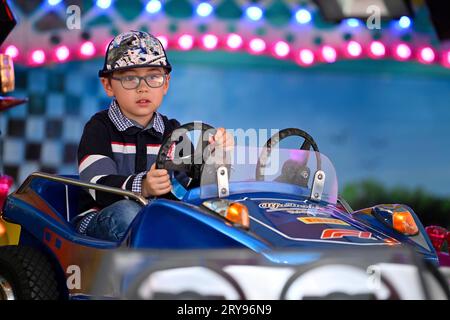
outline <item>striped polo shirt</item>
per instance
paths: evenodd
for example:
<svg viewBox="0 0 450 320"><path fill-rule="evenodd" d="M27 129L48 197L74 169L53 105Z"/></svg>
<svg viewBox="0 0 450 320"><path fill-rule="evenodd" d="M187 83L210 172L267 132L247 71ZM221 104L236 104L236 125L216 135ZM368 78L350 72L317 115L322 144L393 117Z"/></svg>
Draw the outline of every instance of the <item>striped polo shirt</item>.
<svg viewBox="0 0 450 320"><path fill-rule="evenodd" d="M85 125L78 149L78 169L81 181L100 184L140 193L143 179L146 173L155 161L163 139L181 124L175 119L170 120L156 111L148 126L144 128L140 125L127 117L122 113L115 98L107 109L96 113ZM79 211L82 213L94 207L101 209L124 198L120 196L99 191L89 190L89 195L86 191L81 193L80 198Z"/></svg>

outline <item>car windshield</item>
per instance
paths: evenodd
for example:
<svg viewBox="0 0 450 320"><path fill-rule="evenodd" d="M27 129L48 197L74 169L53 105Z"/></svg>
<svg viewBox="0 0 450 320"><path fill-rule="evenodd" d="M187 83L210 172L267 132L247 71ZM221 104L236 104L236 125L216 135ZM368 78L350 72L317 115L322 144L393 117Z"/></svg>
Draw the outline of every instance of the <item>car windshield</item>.
<svg viewBox="0 0 450 320"><path fill-rule="evenodd" d="M323 201L334 204L337 202L338 186L335 170L330 160L324 155L317 152L294 149L273 148L269 150L265 148L244 146L236 146L226 151L218 150L207 159L201 175L200 194L201 198L209 198L237 194L243 194L251 192L274 192L298 196L308 197L314 200Z"/></svg>

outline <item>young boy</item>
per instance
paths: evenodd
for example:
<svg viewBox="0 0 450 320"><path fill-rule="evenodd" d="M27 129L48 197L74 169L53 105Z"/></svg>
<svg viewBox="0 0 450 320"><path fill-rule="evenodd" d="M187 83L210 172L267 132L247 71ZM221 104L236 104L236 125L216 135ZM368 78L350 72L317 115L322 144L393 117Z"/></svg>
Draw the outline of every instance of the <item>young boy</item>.
<svg viewBox="0 0 450 320"><path fill-rule="evenodd" d="M156 111L160 106L169 88L171 67L163 47L159 40L148 33L137 31L129 31L116 36L108 46L103 69L98 72L101 82L107 95L113 98L109 108L94 115L85 126L78 149L79 172L81 180L129 190L147 197L161 196L170 192L172 188L168 172L164 169L155 169L155 160L162 140L181 124L175 119L170 120ZM80 213L75 222L80 233L106 240L117 241L122 239L128 227L141 209L140 205L135 202L113 194L91 190L88 193L82 193L80 200ZM225 147L232 145L234 139L227 134L224 128L220 128L212 140L216 146Z"/></svg>

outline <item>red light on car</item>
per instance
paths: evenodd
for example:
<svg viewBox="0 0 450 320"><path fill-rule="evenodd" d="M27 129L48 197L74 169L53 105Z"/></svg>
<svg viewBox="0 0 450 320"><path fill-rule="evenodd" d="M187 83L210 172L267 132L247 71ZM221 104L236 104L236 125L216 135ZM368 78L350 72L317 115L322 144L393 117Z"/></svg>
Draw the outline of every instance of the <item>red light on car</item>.
<svg viewBox="0 0 450 320"><path fill-rule="evenodd" d="M449 255L450 253L450 246L448 244L450 244L450 232L447 232L447 246L449 248L447 248Z"/></svg>
<svg viewBox="0 0 450 320"><path fill-rule="evenodd" d="M0 237L2 237L6 232L6 228L0 220Z"/></svg>
<svg viewBox="0 0 450 320"><path fill-rule="evenodd" d="M4 207L3 206L8 195L10 187L11 187L13 183L13 179L9 176L5 175L1 175L3 176L0 176L0 209Z"/></svg>
<svg viewBox="0 0 450 320"><path fill-rule="evenodd" d="M445 228L437 226L429 226L425 228L425 229L431 241L433 246L436 250L438 252L440 252L445 241L446 237L449 238L449 234Z"/></svg>

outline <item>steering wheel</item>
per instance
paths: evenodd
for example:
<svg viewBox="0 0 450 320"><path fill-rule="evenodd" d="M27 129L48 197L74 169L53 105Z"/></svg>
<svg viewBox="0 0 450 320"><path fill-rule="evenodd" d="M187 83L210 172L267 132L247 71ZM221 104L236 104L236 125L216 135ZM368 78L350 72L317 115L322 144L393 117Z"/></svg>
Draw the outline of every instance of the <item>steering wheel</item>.
<svg viewBox="0 0 450 320"><path fill-rule="evenodd" d="M184 172L191 180L190 186L200 181L202 168L205 163L204 151L210 152L210 146L208 140L204 141L203 137L207 132L213 135L216 133L216 129L208 124L200 122L191 122L181 126L176 129L169 135L164 138L158 153L155 163L155 167L158 169L163 169L181 172ZM190 155L183 155L183 159L178 159L181 161L175 161L175 159L169 159L171 151L175 155L176 145L182 142L185 143L189 143ZM193 150L192 143L185 133L197 130L201 130L201 135L198 141L197 147Z"/></svg>
<svg viewBox="0 0 450 320"><path fill-rule="evenodd" d="M312 147L316 154L317 166L317 170L321 170L321 160L319 150L317 145L313 138L305 131L295 128L286 128L273 135L268 139L263 148L257 162L255 177L259 181L264 180L265 170L268 158L270 157L273 146L277 145L280 141L290 136L298 136L304 139L304 141L299 150L308 150ZM282 174L286 174L286 176L292 177L293 172L301 172L300 176L295 179L297 184L304 186L306 186L309 176L308 168L303 165L299 165L298 163L292 163L288 160L283 166L283 170Z"/></svg>

